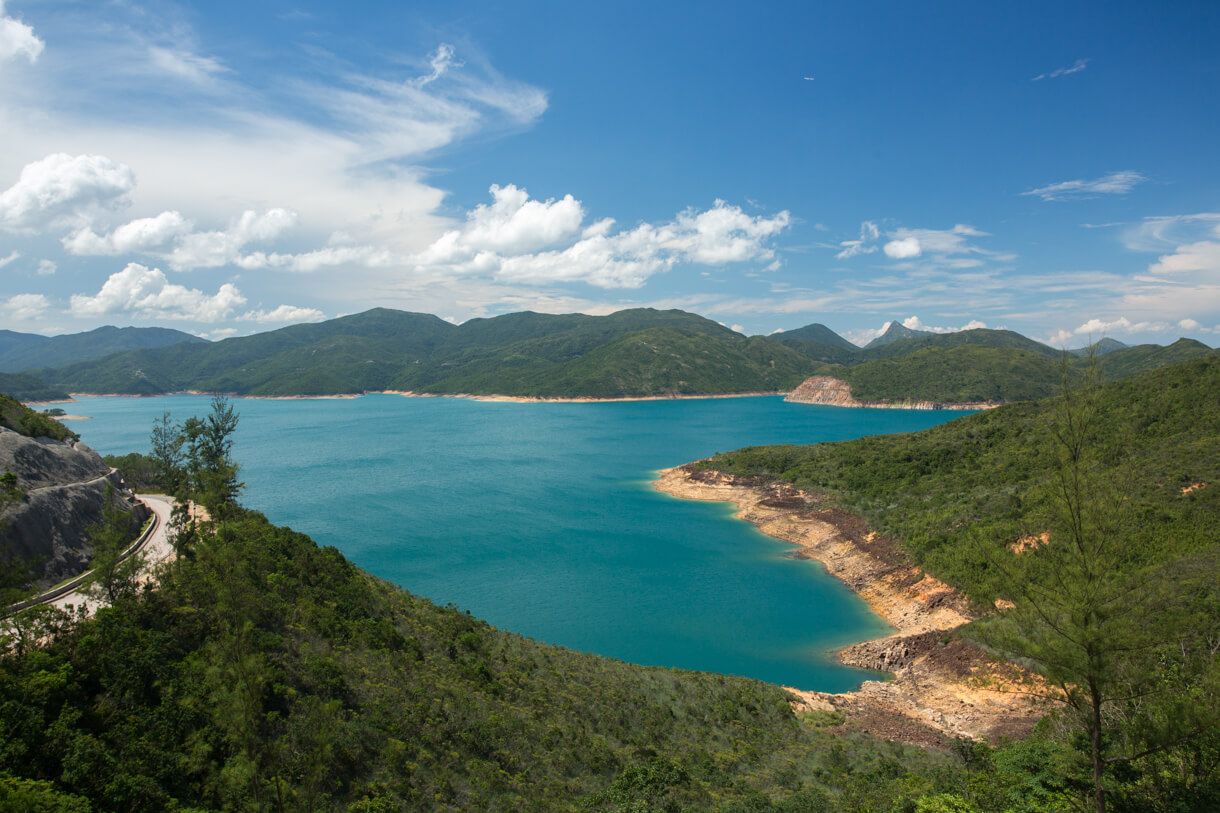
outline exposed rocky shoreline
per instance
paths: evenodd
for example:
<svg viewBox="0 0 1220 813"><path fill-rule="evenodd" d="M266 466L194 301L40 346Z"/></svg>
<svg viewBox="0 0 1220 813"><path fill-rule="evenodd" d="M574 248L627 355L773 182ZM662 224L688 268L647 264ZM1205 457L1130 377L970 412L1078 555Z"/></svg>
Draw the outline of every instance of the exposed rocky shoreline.
<svg viewBox="0 0 1220 813"><path fill-rule="evenodd" d="M837 654L848 665L894 673L893 681L867 681L855 692L833 694L788 688L796 711L815 709L843 711L850 724L883 737L925 746L943 746L956 737L992 740L1026 733L1047 710L1019 689L1026 676L1015 666L992 658L951 632L972 619L965 599L951 587L920 571L894 542L876 534L861 517L824 505L818 497L783 484L686 466L661 471L653 486L663 492L680 498L735 502L739 517L753 523L766 534L798 546L797 556L814 559L868 602L872 609L896 629L891 635L847 647Z"/></svg>
<svg viewBox="0 0 1220 813"><path fill-rule="evenodd" d="M1002 402L945 402L910 400L889 400L863 401L855 399L852 394L850 384L837 378L826 376L814 376L803 382L784 399L790 402L858 408L881 408L931 410L978 410L989 409L1002 405Z"/></svg>

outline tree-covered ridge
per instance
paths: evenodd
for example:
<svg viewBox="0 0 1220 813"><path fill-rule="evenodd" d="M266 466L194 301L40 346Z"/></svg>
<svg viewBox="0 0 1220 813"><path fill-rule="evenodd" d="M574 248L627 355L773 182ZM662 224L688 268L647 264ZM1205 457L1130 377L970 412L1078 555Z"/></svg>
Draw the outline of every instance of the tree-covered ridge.
<svg viewBox="0 0 1220 813"><path fill-rule="evenodd" d="M835 503L865 515L877 528L895 538L928 572L965 589L985 615L965 633L994 651L1034 669L1042 679L1026 689L1062 705L1063 742L1074 742L1092 766L1088 794L1097 813L1131 804L1121 789L1128 783L1163 789L1167 766L1178 766L1185 797L1166 807L1164 799L1144 799L1147 809L1211 809L1217 804L1214 770L1220 750L1220 551L1218 479L1220 469L1220 355L1214 354L1103 387L1095 365L1074 382L1069 374L1060 397L985 412L920 433L806 447L759 447L717 456L702 465L716 470L785 480L816 493L813 504Z"/></svg>
<svg viewBox="0 0 1220 813"><path fill-rule="evenodd" d="M433 316L377 309L364 314L203 345L183 345L121 354L96 362L37 372L44 381L78 391L147 394L188 390L217 391L248 395L318 395L386 390L411 390L429 393L469 393L554 397L613 397L776 390L794 387L814 366L810 360L779 343L759 337L749 339L702 317L680 311L628 310L602 317L521 313L451 325Z"/></svg>
<svg viewBox="0 0 1220 813"><path fill-rule="evenodd" d="M24 402L41 401L54 401L69 400L70 394L60 389L49 387L41 380L32 375L17 373L0 373L0 391L5 393L14 398Z"/></svg>
<svg viewBox="0 0 1220 813"><path fill-rule="evenodd" d="M604 315L515 313L453 325L435 316L384 309L212 343L190 343L118 353L99 360L33 371L37 378L24 384L29 391L152 394L192 390L258 396L355 394L380 391L562 398L695 395L791 390L810 375L832 375L863 388L862 399L958 401L1013 400L1045 396L1054 377L1059 352L1009 331L980 329L942 335L891 328L886 342L861 350L820 324L768 337L746 337L694 313L639 308ZM1173 351L1149 346L1123 361L1124 350L1107 357L1107 369L1115 378L1208 351L1201 343L1180 341Z"/></svg>
<svg viewBox="0 0 1220 813"><path fill-rule="evenodd" d="M80 361L95 359L118 352L141 348L166 346L183 342L203 343L207 340L177 330L155 327L125 327L103 326L87 332L50 337L0 330L0 371L15 372L37 368L54 367Z"/></svg>
<svg viewBox="0 0 1220 813"><path fill-rule="evenodd" d="M25 406L19 401L11 396L0 393L0 425L28 437L48 437L58 440L78 440L79 436L58 421Z"/></svg>
<svg viewBox="0 0 1220 813"><path fill-rule="evenodd" d="M899 539L925 568L987 604L996 597L995 575L977 541L984 538L1009 542L1030 532L1032 512L1047 498L1048 474L1054 467L1053 422L1055 400L1013 404L968 416L919 433L868 437L846 442L799 446L751 447L719 455L700 465L732 473L778 477L800 487L826 493L845 508L868 518L879 531ZM1135 498L1147 517L1145 544L1165 557L1215 544L1220 520L1220 405L1220 354L1213 354L1108 384L1101 390L1105 406L1097 432L1119 446L1112 466L1136 485Z"/></svg>
<svg viewBox="0 0 1220 813"><path fill-rule="evenodd" d="M927 401L947 404L988 402L1006 403L1050 397L1060 390L1063 379L1063 362L1068 361L1069 376L1078 381L1092 362L1086 358L1070 357L1008 332L979 330L897 341L880 347L880 356L866 349L849 364L821 364L816 374L834 377L850 384L853 398L863 401L902 402ZM1104 380L1120 380L1146 371L1213 354L1213 350L1198 342L1182 339L1169 346L1145 345L1114 350L1096 360L1097 369ZM899 355L885 355L895 348L905 351Z"/></svg>

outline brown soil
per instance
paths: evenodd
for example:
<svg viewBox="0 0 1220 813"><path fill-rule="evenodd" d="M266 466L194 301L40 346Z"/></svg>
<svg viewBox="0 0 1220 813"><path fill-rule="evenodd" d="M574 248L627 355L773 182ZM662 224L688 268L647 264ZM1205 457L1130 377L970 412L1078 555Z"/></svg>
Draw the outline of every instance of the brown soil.
<svg viewBox="0 0 1220 813"><path fill-rule="evenodd" d="M1015 666L993 658L952 632L972 618L965 598L948 585L921 571L895 542L874 532L863 518L826 505L822 497L762 478L741 477L687 465L662 471L655 488L681 498L736 502L739 515L767 534L800 547L795 555L816 560L868 602L870 606L896 629L890 636L849 646L838 653L844 664L893 673L893 681L865 681L857 692L832 694L789 688L794 711L834 708L845 713L848 728L860 729L880 737L927 747L941 747L956 737L990 740L1026 734L1047 709L1021 689L1031 678Z"/></svg>

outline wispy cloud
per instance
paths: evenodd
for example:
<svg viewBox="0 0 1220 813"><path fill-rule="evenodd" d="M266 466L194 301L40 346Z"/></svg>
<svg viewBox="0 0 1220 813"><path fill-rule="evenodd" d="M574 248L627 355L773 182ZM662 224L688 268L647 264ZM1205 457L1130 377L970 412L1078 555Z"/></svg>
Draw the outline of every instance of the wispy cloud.
<svg viewBox="0 0 1220 813"><path fill-rule="evenodd" d="M1037 81L1045 79L1052 79L1080 72L1085 70L1090 59L1084 58L1082 59L1077 59L1073 65L1069 67L1061 68L1034 77L1032 81Z"/></svg>
<svg viewBox="0 0 1220 813"><path fill-rule="evenodd" d="M1091 198L1107 194L1126 194L1138 184L1146 180L1145 176L1133 170L1128 170L1113 173L1091 180L1080 179L1061 182L1023 192L1022 195L1036 195L1047 201L1054 201Z"/></svg>

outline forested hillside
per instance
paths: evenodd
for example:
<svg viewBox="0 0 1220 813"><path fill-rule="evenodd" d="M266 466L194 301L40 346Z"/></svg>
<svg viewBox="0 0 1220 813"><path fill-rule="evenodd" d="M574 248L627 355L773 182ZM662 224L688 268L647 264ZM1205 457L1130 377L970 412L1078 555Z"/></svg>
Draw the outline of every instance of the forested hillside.
<svg viewBox="0 0 1220 813"><path fill-rule="evenodd" d="M1181 792L1205 794L1183 809L1205 809L1216 801L1211 768L1220 745L1220 667L1214 642L1220 639L1220 375L1220 354L1212 354L1101 387L1096 369L1068 380L1065 394L1052 399L1012 405L969 416L917 434L869 437L843 443L749 448L717 456L699 465L719 471L787 481L815 495L810 509L831 505L858 513L899 544L930 573L964 590L986 616L964 634L1039 671L1046 679L1045 694L1066 704L1065 721L1075 721L1093 765L1095 799L1113 795L1124 781L1152 787L1166 779L1157 773L1171 764L1183 768Z"/></svg>

